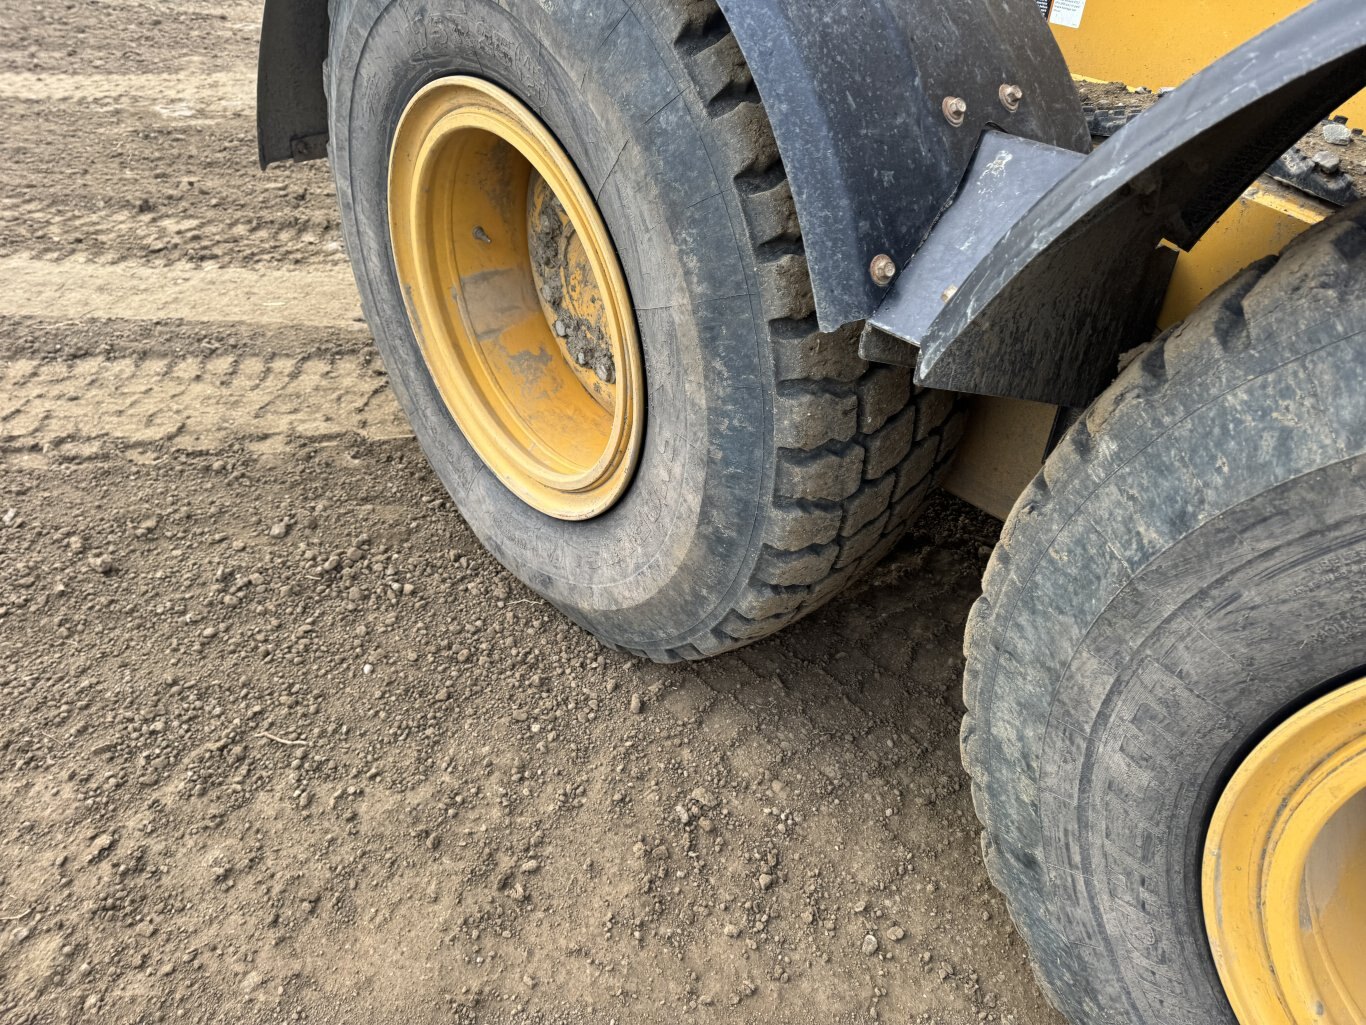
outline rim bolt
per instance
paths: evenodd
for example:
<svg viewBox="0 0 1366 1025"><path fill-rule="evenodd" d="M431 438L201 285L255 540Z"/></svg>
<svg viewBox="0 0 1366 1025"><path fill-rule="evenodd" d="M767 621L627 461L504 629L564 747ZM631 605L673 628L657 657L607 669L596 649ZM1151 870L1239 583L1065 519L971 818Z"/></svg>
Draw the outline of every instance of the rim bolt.
<svg viewBox="0 0 1366 1025"><path fill-rule="evenodd" d="M956 128L964 123L968 108L966 101L962 97L951 96L943 98L942 111L947 121Z"/></svg>
<svg viewBox="0 0 1366 1025"><path fill-rule="evenodd" d="M1023 91L1017 84L1002 84L998 93L1000 101L1007 110L1012 112L1017 111L1024 95Z"/></svg>

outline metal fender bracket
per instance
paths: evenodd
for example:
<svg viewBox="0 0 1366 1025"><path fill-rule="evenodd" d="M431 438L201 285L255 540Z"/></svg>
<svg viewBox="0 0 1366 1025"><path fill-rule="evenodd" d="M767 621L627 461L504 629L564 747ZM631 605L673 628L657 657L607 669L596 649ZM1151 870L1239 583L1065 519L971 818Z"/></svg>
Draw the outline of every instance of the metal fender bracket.
<svg viewBox="0 0 1366 1025"><path fill-rule="evenodd" d="M987 131L969 168L962 189L903 272L899 274L882 304L868 322L875 331L866 330L860 344L864 358L915 366L916 353L904 345L890 346L874 332L884 333L918 348L935 320L973 270L984 261L1005 235L1048 191L1085 159L1085 155L994 131Z"/></svg>
<svg viewBox="0 0 1366 1025"><path fill-rule="evenodd" d="M1317 0L1197 74L1085 158L1044 145L987 132L954 204L945 212L876 313L862 349L872 358L885 359L894 348L887 335L917 344L916 380L926 386L1084 407L1115 377L1118 354L1137 343L1134 326L1144 324L1162 280L1162 239L1189 250L1248 186L1311 127L1366 85L1366 4L1359 0Z"/></svg>

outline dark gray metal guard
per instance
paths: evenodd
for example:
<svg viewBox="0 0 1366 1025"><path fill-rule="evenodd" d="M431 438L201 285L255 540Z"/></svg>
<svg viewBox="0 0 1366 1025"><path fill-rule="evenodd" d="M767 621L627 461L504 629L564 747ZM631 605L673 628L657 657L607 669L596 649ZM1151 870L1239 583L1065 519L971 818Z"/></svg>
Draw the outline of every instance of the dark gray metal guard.
<svg viewBox="0 0 1366 1025"><path fill-rule="evenodd" d="M870 316L887 292L869 276L872 258L888 253L900 266L910 260L957 191L984 129L998 125L1011 134L1079 152L1089 150L1089 139L1076 90L1048 27L1032 0L718 0L763 97L796 202L821 325L825 331ZM952 125L943 108L948 98L960 98L966 106L961 125ZM1017 85L1022 96L1014 112L1001 99L1002 86Z"/></svg>
<svg viewBox="0 0 1366 1025"><path fill-rule="evenodd" d="M868 322L875 328L919 347L936 318L969 275L988 256L1011 227L1070 171L1086 158L1081 154L991 130L985 133L959 195L938 222L928 239L894 282L884 302ZM864 349L865 358L887 354L885 349L877 355ZM905 362L916 363L913 356Z"/></svg>
<svg viewBox="0 0 1366 1025"><path fill-rule="evenodd" d="M1115 376L1117 354L1133 342L1132 327L1151 297L1141 288L1155 248L1162 237L1188 250L1254 180L1319 120L1366 85L1366 4L1359 0L1318 0L1207 68L1137 118L1068 173L991 248L924 331L922 312L913 313L893 300L873 317L882 329L900 337L921 339L916 379L927 386L1085 406ZM931 239L915 260L953 244Z"/></svg>

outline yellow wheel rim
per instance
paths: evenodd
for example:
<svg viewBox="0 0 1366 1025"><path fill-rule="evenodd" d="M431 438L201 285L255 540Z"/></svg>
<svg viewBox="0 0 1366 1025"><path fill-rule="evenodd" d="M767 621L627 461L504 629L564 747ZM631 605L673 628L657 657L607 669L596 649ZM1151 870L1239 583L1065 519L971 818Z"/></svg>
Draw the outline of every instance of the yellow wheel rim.
<svg viewBox="0 0 1366 1025"><path fill-rule="evenodd" d="M638 462L644 427L643 363L629 293L608 232L590 192L564 150L531 111L506 91L479 79L461 76L434 81L414 96L402 115L392 148L389 179L389 222L396 269L411 323L429 371L451 415L480 458L510 490L542 513L564 520L584 520L607 511L625 492Z"/></svg>
<svg viewBox="0 0 1366 1025"><path fill-rule="evenodd" d="M1366 1021L1366 683L1366 679L1338 689L1292 717L1260 743L1235 774L1218 805L1207 837L1203 870L1203 896L1207 930L1226 993L1241 1025L1364 1025Z"/></svg>

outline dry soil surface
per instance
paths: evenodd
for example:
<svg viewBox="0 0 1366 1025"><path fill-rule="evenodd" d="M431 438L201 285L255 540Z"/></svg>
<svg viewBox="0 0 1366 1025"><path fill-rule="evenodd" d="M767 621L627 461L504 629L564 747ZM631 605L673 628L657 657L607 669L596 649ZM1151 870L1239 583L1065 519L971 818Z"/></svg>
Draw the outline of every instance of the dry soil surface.
<svg viewBox="0 0 1366 1025"><path fill-rule="evenodd" d="M705 664L658 668L607 652L508 576L479 548L410 440L358 312L324 164L256 171L252 105L257 3L33 0L0 8L0 892L0 1023L42 1022L891 1022L1058 1024L1031 980L1025 953L979 863L976 825L958 754L960 635L996 525L946 498L855 594L775 640Z"/></svg>

